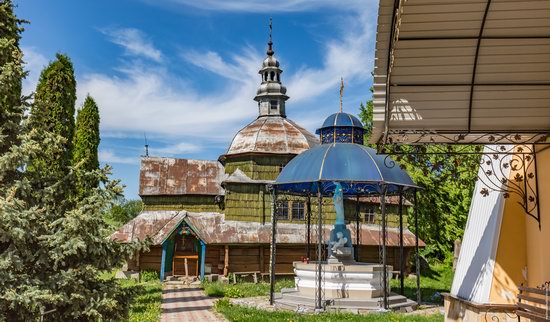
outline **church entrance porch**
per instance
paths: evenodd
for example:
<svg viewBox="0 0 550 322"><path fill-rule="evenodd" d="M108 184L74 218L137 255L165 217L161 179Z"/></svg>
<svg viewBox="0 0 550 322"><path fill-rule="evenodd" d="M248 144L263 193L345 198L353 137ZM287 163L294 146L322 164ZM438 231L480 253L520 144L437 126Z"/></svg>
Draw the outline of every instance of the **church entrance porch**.
<svg viewBox="0 0 550 322"><path fill-rule="evenodd" d="M176 235L174 245L174 254L172 262L172 276L199 277L199 256L200 244L199 240L190 234L186 235L185 234L181 236Z"/></svg>

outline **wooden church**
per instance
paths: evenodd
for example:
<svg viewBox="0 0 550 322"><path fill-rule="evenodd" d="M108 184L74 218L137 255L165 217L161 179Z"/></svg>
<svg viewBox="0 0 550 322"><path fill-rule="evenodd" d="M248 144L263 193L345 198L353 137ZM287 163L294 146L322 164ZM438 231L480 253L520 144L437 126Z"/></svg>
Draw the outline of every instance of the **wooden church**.
<svg viewBox="0 0 550 322"><path fill-rule="evenodd" d="M112 234L111 238L119 242L150 239L152 244L148 252L142 252L128 260L128 271L152 270L160 272L161 280L170 275L203 276L207 274L252 274L256 276L268 275L270 254L272 198L269 188L285 165L294 157L304 151L319 144L319 138L286 117L287 90L281 81L282 69L274 55L273 44L270 38L266 57L259 71L261 83L254 98L258 105L258 117L237 133L227 151L215 161L154 157L143 157L141 161L139 194L144 204L144 212ZM278 196L275 211L277 218L277 274L293 274L292 262L314 257L312 241L316 240L313 231L308 234L309 214L316 216L316 203L303 197ZM379 203L378 197L363 197L357 200L345 200L346 215L359 261L378 262L381 237ZM389 226L387 240L389 265L399 265L398 205L398 198L388 197ZM328 198L324 203L323 214L327 236L336 215ZM414 247L415 236L405 228L404 241L406 259ZM334 117L349 117L360 123L353 115L343 113Z"/></svg>

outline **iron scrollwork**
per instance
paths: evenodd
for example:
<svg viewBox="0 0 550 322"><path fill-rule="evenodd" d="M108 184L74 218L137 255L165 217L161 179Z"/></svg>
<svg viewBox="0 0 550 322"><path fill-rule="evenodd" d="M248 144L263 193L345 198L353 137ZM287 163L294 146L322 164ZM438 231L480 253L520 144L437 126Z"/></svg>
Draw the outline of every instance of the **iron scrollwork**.
<svg viewBox="0 0 550 322"><path fill-rule="evenodd" d="M386 138L382 145L407 144L424 144L428 143L435 144L498 144L513 144L517 145L532 144L550 144L550 142L547 140L550 136L549 132L520 133L504 132L472 132L456 133L454 130L448 133L440 131L418 130L411 131L409 130L389 130Z"/></svg>
<svg viewBox="0 0 550 322"><path fill-rule="evenodd" d="M391 145L378 145L378 153L388 154L384 160L387 167L391 168L395 166L395 162L389 156L397 156L398 160L407 156L436 154L449 156L454 155L480 155L480 164L483 170L478 172L478 178L484 186L480 192L483 196L487 196L492 192L502 193L504 198L508 198L513 194L520 196L518 202L528 216L536 220L540 226L540 218L536 164L536 156L533 144L520 144L520 142L529 141L534 137L525 138L518 134L511 136L487 136L491 142L505 142L505 144L478 145L462 144L435 144L428 146L424 144L420 145L409 145L405 146L397 144ZM457 143L465 138L454 138Z"/></svg>

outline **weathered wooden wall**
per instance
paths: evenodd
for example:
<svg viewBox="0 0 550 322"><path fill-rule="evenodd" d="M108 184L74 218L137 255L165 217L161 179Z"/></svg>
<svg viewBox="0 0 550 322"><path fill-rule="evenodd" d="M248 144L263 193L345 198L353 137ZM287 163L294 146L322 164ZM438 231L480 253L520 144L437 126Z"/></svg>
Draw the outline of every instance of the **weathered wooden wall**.
<svg viewBox="0 0 550 322"><path fill-rule="evenodd" d="M178 196L143 196L141 197L144 204L144 210L148 211L163 210L184 210L192 212L219 212L224 210L214 201L215 197L210 195L182 195Z"/></svg>
<svg viewBox="0 0 550 322"><path fill-rule="evenodd" d="M238 169L244 172L249 178L256 180L275 180L279 174L282 167L288 163L292 158L291 156L271 155L258 155L252 156L247 156L233 157L225 161L225 172L230 175Z"/></svg>
<svg viewBox="0 0 550 322"><path fill-rule="evenodd" d="M140 270L153 270L158 272L160 271L162 254L162 246L151 246L149 252L141 252L139 256L139 262Z"/></svg>
<svg viewBox="0 0 550 322"><path fill-rule="evenodd" d="M228 273L241 272L254 272L269 273L270 249L269 245L252 245L248 246L240 245L229 245ZM276 267L276 272L280 274L289 274L293 273L293 267L292 265L294 261L301 261L306 254L306 245L279 245L277 248ZM224 274L225 250L225 245L207 245L206 252L205 264L210 266L212 274ZM140 269L160 271L160 263L162 254L162 250L160 246L154 246L150 248L150 252L140 254ZM379 263L379 247L373 246L361 246L359 250L359 260L362 262ZM400 261L399 248L395 247L387 247L387 259L388 265L392 265L395 271L399 270ZM406 271L410 273L411 269L409 258L412 252L412 248L404 248ZM189 274L194 276L195 262L190 260L189 263ZM316 253L315 246L312 244L310 261L316 260Z"/></svg>

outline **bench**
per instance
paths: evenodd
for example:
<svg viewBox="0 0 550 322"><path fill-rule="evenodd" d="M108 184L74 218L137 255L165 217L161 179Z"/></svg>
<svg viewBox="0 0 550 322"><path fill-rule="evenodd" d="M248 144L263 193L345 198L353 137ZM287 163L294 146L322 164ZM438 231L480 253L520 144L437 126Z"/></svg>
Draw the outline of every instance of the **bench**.
<svg viewBox="0 0 550 322"><path fill-rule="evenodd" d="M532 288L521 285L519 288L518 300L516 313L519 321L521 317L535 321L550 321L550 309L549 305L550 301L550 294L549 285L547 282L544 288Z"/></svg>
<svg viewBox="0 0 550 322"><path fill-rule="evenodd" d="M236 284L236 278L237 276L244 277L249 276L253 276L254 283L258 283L258 274L260 274L260 271L250 271L248 272L232 272L233 276L233 284Z"/></svg>

